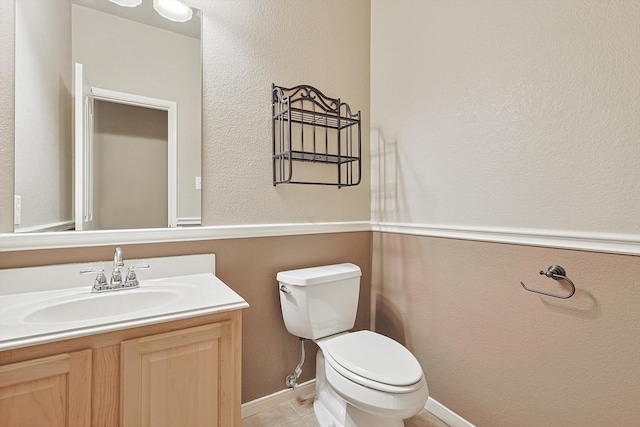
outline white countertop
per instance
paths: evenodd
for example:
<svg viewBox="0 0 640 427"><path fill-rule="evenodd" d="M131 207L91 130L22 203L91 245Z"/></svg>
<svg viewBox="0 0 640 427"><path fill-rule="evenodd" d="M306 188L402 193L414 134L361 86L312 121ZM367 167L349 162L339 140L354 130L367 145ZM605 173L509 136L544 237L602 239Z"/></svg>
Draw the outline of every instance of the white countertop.
<svg viewBox="0 0 640 427"><path fill-rule="evenodd" d="M196 274L190 274L144 280L140 280L140 288L101 293L91 293L92 276L83 276L90 285L64 288L56 286L51 289L41 285L31 286L24 284L21 288L23 292L6 292L10 287L16 288L15 284L5 283L9 278L19 277L11 274L0 275L0 286L5 292L0 292L0 351L117 330L245 308L249 307L246 301L215 276L213 272L203 272L195 267ZM53 321L41 314L43 310L53 306L66 307L66 303L71 302L77 307L81 307L82 301L88 301L98 308L110 298L118 303L129 296L143 302L143 306L135 308L133 311L114 314L104 313L89 313L87 318L66 308L57 311L63 314ZM145 298L151 299L158 296L164 296L156 303L144 307ZM143 260L154 266L158 259ZM165 259L160 258L163 262L183 257L174 257ZM78 265L70 265L77 275Z"/></svg>

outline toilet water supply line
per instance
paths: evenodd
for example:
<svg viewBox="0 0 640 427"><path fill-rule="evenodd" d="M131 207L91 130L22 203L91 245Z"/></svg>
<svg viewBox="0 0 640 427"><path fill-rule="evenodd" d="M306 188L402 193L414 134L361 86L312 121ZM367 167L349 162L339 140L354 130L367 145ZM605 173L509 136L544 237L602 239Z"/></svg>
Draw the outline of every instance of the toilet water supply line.
<svg viewBox="0 0 640 427"><path fill-rule="evenodd" d="M300 337L299 339L301 343L301 359L299 363L292 374L291 374L286 377L285 384L290 388L297 389L298 385L297 380L300 376L302 372L302 366L305 360L305 338Z"/></svg>

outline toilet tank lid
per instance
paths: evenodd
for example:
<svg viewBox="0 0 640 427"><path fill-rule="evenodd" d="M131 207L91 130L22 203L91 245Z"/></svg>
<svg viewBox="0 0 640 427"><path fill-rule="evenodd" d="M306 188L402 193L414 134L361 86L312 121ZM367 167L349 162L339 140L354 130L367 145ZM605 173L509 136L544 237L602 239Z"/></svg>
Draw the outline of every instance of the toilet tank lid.
<svg viewBox="0 0 640 427"><path fill-rule="evenodd" d="M349 263L336 264L284 271L277 273L277 281L289 285L304 286L311 286L323 283L342 280L361 276L362 274L360 269L357 265Z"/></svg>

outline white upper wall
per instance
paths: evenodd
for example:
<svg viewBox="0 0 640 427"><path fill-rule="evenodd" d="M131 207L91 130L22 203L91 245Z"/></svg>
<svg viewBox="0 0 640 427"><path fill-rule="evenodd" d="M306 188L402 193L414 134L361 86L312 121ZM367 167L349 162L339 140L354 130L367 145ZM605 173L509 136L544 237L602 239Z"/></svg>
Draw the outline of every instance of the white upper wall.
<svg viewBox="0 0 640 427"><path fill-rule="evenodd" d="M17 1L15 11L15 66L17 70L15 82L15 138L17 142L15 152L15 194L21 197L21 220L16 230L32 227L51 225L72 220L72 156L71 84L72 74L71 51L71 4L64 1Z"/></svg>
<svg viewBox="0 0 640 427"><path fill-rule="evenodd" d="M640 234L640 28L640 2L623 0L599 1L575 0L553 1L408 1L371 0L371 120L396 156L395 174L386 185L386 211L373 214L386 221L442 225ZM387 171L392 171L393 153L387 155Z"/></svg>
<svg viewBox="0 0 640 427"><path fill-rule="evenodd" d="M271 83L287 87L303 84L313 85L329 97L339 97L355 111L362 110L362 141L364 154L369 151L369 57L370 5L368 0L339 1L331 0L252 0L230 1L188 0L189 4L203 10L203 103L204 107L203 186L203 225L356 221L369 219L369 180L368 161L364 162L362 183L358 186L340 189L328 186L284 184L273 187L272 180Z"/></svg>

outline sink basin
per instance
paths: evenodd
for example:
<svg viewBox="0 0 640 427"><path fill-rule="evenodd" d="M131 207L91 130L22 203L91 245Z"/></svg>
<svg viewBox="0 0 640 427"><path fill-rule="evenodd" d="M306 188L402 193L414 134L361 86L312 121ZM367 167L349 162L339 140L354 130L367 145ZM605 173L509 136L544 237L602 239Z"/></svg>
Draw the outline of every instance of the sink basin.
<svg viewBox="0 0 640 427"><path fill-rule="evenodd" d="M178 300L182 295L178 292L167 290L151 289L149 290L140 289L136 290L124 290L111 293L93 294L87 295L80 298L49 305L34 311L24 317L24 321L28 323L63 322L69 322L95 319L132 313L158 307Z"/></svg>

